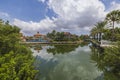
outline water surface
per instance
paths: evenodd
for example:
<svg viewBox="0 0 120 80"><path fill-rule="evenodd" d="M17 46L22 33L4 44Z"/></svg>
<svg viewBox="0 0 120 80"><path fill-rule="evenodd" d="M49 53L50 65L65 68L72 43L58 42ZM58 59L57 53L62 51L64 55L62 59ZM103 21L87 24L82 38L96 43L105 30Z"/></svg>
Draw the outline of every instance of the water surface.
<svg viewBox="0 0 120 80"><path fill-rule="evenodd" d="M53 46L49 45L37 45L39 46L38 49L40 50L34 50L37 48L32 48L32 51L35 53L33 54L36 58L36 62L35 65L39 71L39 72L38 76L39 80L102 80L101 77L102 72L100 72L97 68L95 62L94 64L90 57L91 53L91 48L90 50L89 46L73 45L51 45Z"/></svg>

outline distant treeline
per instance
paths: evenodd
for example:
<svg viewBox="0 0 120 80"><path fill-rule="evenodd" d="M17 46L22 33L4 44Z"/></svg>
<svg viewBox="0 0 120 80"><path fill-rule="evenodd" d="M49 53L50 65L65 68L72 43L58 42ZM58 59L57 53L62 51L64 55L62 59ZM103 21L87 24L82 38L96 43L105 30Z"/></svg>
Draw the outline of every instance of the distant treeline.
<svg viewBox="0 0 120 80"><path fill-rule="evenodd" d="M87 35L81 35L79 36L75 34L71 34L70 32L58 32L55 30L51 31L53 32L47 33L47 37L50 39L52 40L50 41L77 41L82 40L89 39L89 36Z"/></svg>

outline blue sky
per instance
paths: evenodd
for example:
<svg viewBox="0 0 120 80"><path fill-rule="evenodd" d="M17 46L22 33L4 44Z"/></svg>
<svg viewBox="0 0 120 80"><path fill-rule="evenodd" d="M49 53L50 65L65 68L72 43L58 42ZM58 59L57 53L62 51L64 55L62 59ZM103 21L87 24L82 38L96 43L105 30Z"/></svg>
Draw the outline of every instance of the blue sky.
<svg viewBox="0 0 120 80"><path fill-rule="evenodd" d="M84 34L89 32L92 27L91 26L96 23L92 22L90 22L86 19L84 18L93 18L90 20L95 21L99 21L103 19L104 18L100 15L103 15L110 11L110 10L119 9L120 1L120 0L84 0L83 3L87 5L82 5L82 1L82 0L44 0L0 0L0 18L4 19L8 19L11 23L16 25L20 27L23 33L28 34L29 34L29 32L33 31L34 34L37 30L41 32L42 33L46 33L52 30L53 29L55 29L59 31L65 31L69 32L69 31L76 34ZM82 13L87 14L88 10L90 12L89 15L82 15L84 14ZM98 17L94 18L93 15L100 16ZM97 3L93 5L90 4L93 3ZM26 28L29 28L29 30L24 29ZM98 10L97 9L97 8L102 8ZM33 25L29 27L28 27L29 25ZM85 6L88 5L89 5L89 7ZM87 9L90 8L90 11ZM84 10L84 12L80 11L83 10ZM102 13L99 12L102 10ZM96 7L95 9L93 8ZM86 24L83 23L85 22ZM32 28L35 27L37 28ZM105 10L104 8L105 6ZM79 20L80 18L80 22ZM73 30L74 28L74 32ZM71 7L73 8L70 8ZM23 25L20 25L21 24ZM72 26L74 27L71 27ZM39 29L41 30L38 30ZM79 29L81 30L78 30Z"/></svg>
<svg viewBox="0 0 120 80"><path fill-rule="evenodd" d="M47 7L46 3L43 3L36 0L1 0L0 3L0 12L5 12L9 14L12 18L16 18L26 21L31 21L29 20L36 21L40 21L40 20L45 18L45 16L49 16L50 17L55 15L53 11L49 9L47 9L48 5Z"/></svg>
<svg viewBox="0 0 120 80"><path fill-rule="evenodd" d="M110 6L111 2L115 1L116 3L120 3L120 0L99 0L103 2L107 10L111 5Z"/></svg>

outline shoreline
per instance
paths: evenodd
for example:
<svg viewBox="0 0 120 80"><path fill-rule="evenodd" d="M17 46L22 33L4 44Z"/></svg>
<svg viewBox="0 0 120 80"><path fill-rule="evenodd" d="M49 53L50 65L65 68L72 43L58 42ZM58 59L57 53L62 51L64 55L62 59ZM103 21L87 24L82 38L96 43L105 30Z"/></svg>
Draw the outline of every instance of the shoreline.
<svg viewBox="0 0 120 80"><path fill-rule="evenodd" d="M22 44L78 44L82 42L83 41L79 41L75 42L19 42Z"/></svg>

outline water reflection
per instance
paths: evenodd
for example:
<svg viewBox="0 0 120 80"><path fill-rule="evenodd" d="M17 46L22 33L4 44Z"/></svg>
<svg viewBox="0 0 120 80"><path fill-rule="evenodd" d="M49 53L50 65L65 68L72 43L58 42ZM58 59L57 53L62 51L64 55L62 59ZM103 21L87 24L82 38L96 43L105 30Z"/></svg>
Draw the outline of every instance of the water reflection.
<svg viewBox="0 0 120 80"><path fill-rule="evenodd" d="M75 50L77 47L78 49L79 44L75 44L71 45L53 45L53 47L51 47L48 49L47 50L48 53L52 53L53 55L57 54L61 54L68 53Z"/></svg>
<svg viewBox="0 0 120 80"><path fill-rule="evenodd" d="M120 80L119 77L120 79L120 61L119 63L120 60L119 55L120 57L119 51L117 53L117 49L118 50L120 49L114 48L116 49L112 48L103 48L105 49L101 48L103 49L97 48L96 48L93 46L90 47L92 51L91 58L96 64L96 66L97 66L99 70L103 71L104 76L104 80Z"/></svg>
<svg viewBox="0 0 120 80"><path fill-rule="evenodd" d="M83 42L80 44L53 44L55 45L42 44L32 45L28 45L29 47L34 49L34 51L37 51L39 53L42 49L46 49L48 53L52 53L53 55L57 54L61 54L68 53L72 51L73 51L80 46L83 47L89 44L89 42ZM46 47L47 46L47 48L43 48Z"/></svg>
<svg viewBox="0 0 120 80"><path fill-rule="evenodd" d="M101 77L101 73L103 72L98 71L97 68L96 68L94 63L91 63L90 55L91 53L91 49L87 46L83 46L83 43L81 48L81 45L52 45L52 46L50 45L46 45L42 46L41 44L42 49L38 52L39 51L34 50L34 48L30 49L35 53L32 55L36 56L36 62L35 64L38 70L40 70L39 74L37 76L39 80L102 80ZM50 50L51 49L53 50ZM67 54L64 54L65 53Z"/></svg>

